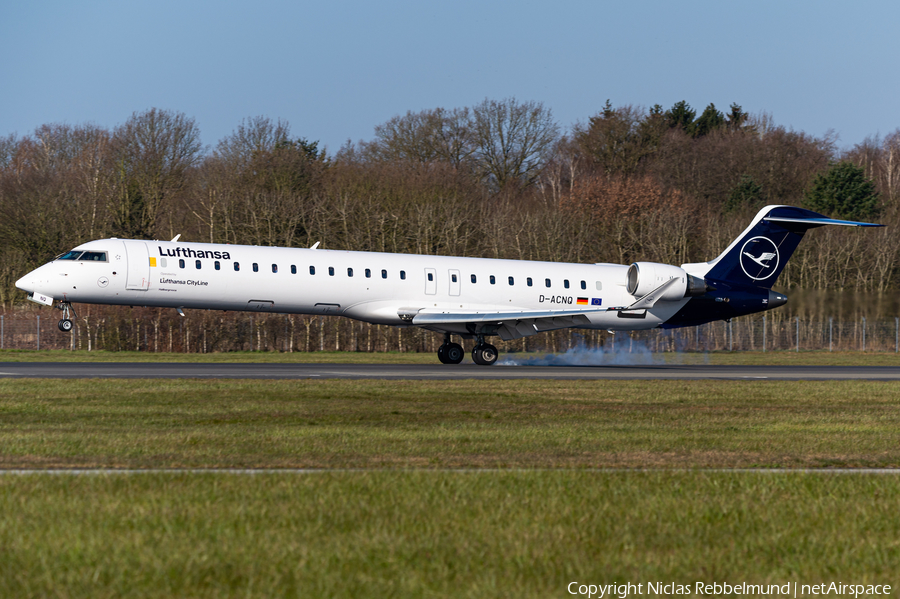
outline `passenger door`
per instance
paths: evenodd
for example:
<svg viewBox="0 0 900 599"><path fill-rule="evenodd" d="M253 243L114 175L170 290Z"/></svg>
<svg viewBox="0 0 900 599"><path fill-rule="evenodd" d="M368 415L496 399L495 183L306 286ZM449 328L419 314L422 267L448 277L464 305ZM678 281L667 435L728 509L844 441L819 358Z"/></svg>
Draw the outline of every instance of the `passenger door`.
<svg viewBox="0 0 900 599"><path fill-rule="evenodd" d="M145 291L149 288L150 280L150 272L149 251L146 243L142 241L127 240L123 240L125 247L127 267L126 282L125 288L128 290L138 290Z"/></svg>
<svg viewBox="0 0 900 599"><path fill-rule="evenodd" d="M425 294L431 295L435 295L437 287L436 274L436 269L430 268L425 268Z"/></svg>

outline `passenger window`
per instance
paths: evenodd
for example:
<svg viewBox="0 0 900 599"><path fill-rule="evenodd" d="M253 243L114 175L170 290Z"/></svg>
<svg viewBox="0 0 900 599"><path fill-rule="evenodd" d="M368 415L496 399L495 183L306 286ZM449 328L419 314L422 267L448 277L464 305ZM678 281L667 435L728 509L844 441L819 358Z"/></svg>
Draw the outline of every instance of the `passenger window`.
<svg viewBox="0 0 900 599"><path fill-rule="evenodd" d="M160 266L164 268L168 267L167 266L167 259L165 258L160 258Z"/></svg>
<svg viewBox="0 0 900 599"><path fill-rule="evenodd" d="M508 282L510 286L513 286L514 284L514 277L510 276L508 278Z"/></svg>
<svg viewBox="0 0 900 599"><path fill-rule="evenodd" d="M239 272L240 268L239 262L234 262L234 270Z"/></svg>
<svg viewBox="0 0 900 599"><path fill-rule="evenodd" d="M253 272L258 272L258 269L259 271L258 263L252 263L252 268Z"/></svg>
<svg viewBox="0 0 900 599"><path fill-rule="evenodd" d="M405 280L406 278L406 274L404 270L401 270L400 273L400 278L401 280Z"/></svg>
<svg viewBox="0 0 900 599"><path fill-rule="evenodd" d="M185 260L183 259L179 259L179 266L182 270L183 269L185 268Z"/></svg>
<svg viewBox="0 0 900 599"><path fill-rule="evenodd" d="M272 271L273 273L277 273L278 272L278 268L276 264L272 264Z"/></svg>
<svg viewBox="0 0 900 599"><path fill-rule="evenodd" d="M201 268L201 262L200 260L196 260L195 262L195 266L197 270L200 270Z"/></svg>
<svg viewBox="0 0 900 599"><path fill-rule="evenodd" d="M214 264L214 269L218 271L219 270L221 269L220 261L215 261Z"/></svg>
<svg viewBox="0 0 900 599"><path fill-rule="evenodd" d="M545 278L545 285L547 288L551 287L551 281L548 277L546 280Z"/></svg>
<svg viewBox="0 0 900 599"><path fill-rule="evenodd" d="M582 290L586 290L587 288L586 281L582 280L580 283L581 288Z"/></svg>
<svg viewBox="0 0 900 599"><path fill-rule="evenodd" d="M533 281L531 277L529 277L526 279L526 283L528 287L534 286L533 285Z"/></svg>
<svg viewBox="0 0 900 599"><path fill-rule="evenodd" d="M353 270L352 268L348 268L347 271L348 277L353 277Z"/></svg>
<svg viewBox="0 0 900 599"><path fill-rule="evenodd" d="M365 270L365 277L367 278L371 278L371 269L367 268Z"/></svg>
<svg viewBox="0 0 900 599"><path fill-rule="evenodd" d="M310 275L315 275L316 273L316 271L315 266L311 266L310 265L309 270Z"/></svg>
<svg viewBox="0 0 900 599"><path fill-rule="evenodd" d="M496 282L495 276L494 275L490 275L489 277L489 281L491 285L494 285Z"/></svg>
<svg viewBox="0 0 900 599"><path fill-rule="evenodd" d="M477 278L475 274L471 274L470 278L471 282L471 283L475 284L477 282Z"/></svg>
<svg viewBox="0 0 900 599"><path fill-rule="evenodd" d="M453 274L451 278L452 278L452 282L455 283L458 281L458 278L456 274Z"/></svg>
<svg viewBox="0 0 900 599"><path fill-rule="evenodd" d="M427 273L427 280L430 282L434 280L433 273Z"/></svg>
<svg viewBox="0 0 900 599"><path fill-rule="evenodd" d="M601 291L602 289L602 285L601 281L596 281L596 289L597 291Z"/></svg>
<svg viewBox="0 0 900 599"><path fill-rule="evenodd" d="M335 272L335 271L334 267L328 267L328 272L329 276L334 276Z"/></svg>
<svg viewBox="0 0 900 599"><path fill-rule="evenodd" d="M291 274L297 274L297 269L296 265L291 265Z"/></svg>
<svg viewBox="0 0 900 599"><path fill-rule="evenodd" d="M565 280L564 281L564 288L568 289L570 288L570 284L568 279L567 279Z"/></svg>
<svg viewBox="0 0 900 599"><path fill-rule="evenodd" d="M383 279L387 279L387 270L382 269L384 270L381 271L381 275Z"/></svg>

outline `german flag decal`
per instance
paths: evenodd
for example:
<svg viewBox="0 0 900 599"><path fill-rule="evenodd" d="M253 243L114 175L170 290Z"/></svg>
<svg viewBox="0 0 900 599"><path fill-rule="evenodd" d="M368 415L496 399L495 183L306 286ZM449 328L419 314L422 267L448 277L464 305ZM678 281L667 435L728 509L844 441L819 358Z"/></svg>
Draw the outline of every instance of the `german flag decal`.
<svg viewBox="0 0 900 599"><path fill-rule="evenodd" d="M578 305L588 305L589 301L588 298L578 297L576 303Z"/></svg>

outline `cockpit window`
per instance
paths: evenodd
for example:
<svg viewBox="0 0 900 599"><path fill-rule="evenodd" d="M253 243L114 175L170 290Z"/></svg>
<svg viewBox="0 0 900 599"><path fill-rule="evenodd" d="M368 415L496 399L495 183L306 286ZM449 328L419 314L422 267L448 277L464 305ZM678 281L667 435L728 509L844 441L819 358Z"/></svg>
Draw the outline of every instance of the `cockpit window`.
<svg viewBox="0 0 900 599"><path fill-rule="evenodd" d="M83 261L102 262L108 262L107 256L107 252L99 251L72 250L65 253L58 257L57 260Z"/></svg>

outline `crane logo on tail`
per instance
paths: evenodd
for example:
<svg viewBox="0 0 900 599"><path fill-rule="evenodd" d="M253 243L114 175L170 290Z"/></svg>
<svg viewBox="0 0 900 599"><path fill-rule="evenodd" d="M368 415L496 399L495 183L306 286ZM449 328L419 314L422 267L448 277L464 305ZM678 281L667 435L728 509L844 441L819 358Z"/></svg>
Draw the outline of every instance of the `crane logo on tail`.
<svg viewBox="0 0 900 599"><path fill-rule="evenodd" d="M741 250L740 261L744 273L751 279L757 281L767 279L778 271L779 255L778 249L774 242L766 237L758 236L750 239L744 244Z"/></svg>

